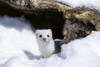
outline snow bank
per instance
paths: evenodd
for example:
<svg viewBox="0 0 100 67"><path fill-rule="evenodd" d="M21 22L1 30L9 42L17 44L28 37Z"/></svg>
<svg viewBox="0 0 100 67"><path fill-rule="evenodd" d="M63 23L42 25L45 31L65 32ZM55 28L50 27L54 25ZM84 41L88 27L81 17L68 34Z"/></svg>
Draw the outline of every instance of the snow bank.
<svg viewBox="0 0 100 67"><path fill-rule="evenodd" d="M94 8L98 10L100 10L100 0L55 0L66 4L67 4L73 7L78 7L85 6L93 9Z"/></svg>
<svg viewBox="0 0 100 67"><path fill-rule="evenodd" d="M91 32L93 33L85 38L76 40L75 40L66 45L63 45L62 48L61 56L63 59L67 59L64 61L68 64L63 63L61 67L65 67L67 65L69 67L100 67L100 63L99 65L100 61L100 48L99 50L100 46L100 41L99 36L100 38L100 32Z"/></svg>
<svg viewBox="0 0 100 67"><path fill-rule="evenodd" d="M6 16L0 16L0 64L1 64L7 61L8 58L9 60L9 58L14 56L18 56L20 57L22 61L28 60L28 57L24 54L24 50L25 51L29 52L35 55L40 55L40 53L38 49L36 43L37 45L33 31L32 32L30 24L28 24L28 20L27 22L23 17L19 18L19 17L14 18Z"/></svg>
<svg viewBox="0 0 100 67"><path fill-rule="evenodd" d="M100 67L100 58L99 53L100 55L100 48L99 50L100 46L100 38L99 40L100 36L100 32L91 32L93 33L85 38L76 40L75 40L66 45L66 44L62 46L62 48L61 53L54 55L53 54L50 58L46 59L43 59L43 58L39 60L35 61L37 60L33 61L35 60L31 61L34 62L33 65L33 67L35 66L36 67L67 67L65 66L70 67Z"/></svg>
<svg viewBox="0 0 100 67"><path fill-rule="evenodd" d="M32 30L31 31L31 27L23 17L19 18L18 17L14 18L6 16L0 16L0 67L100 67L100 38L100 32L93 31L90 35L82 39L80 39L72 41L66 45L65 43L61 48L61 53L52 55L50 58L41 58L40 60L33 58L36 56L37 58L40 54L39 50L38 49L34 34Z"/></svg>

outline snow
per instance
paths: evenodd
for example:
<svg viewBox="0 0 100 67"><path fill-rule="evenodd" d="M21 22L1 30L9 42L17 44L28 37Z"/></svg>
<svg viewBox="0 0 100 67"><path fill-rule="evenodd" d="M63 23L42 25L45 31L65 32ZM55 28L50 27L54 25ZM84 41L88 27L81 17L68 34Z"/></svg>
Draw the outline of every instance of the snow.
<svg viewBox="0 0 100 67"><path fill-rule="evenodd" d="M66 66L73 67L73 66L76 67L100 67L100 63L99 65L100 61L100 55L99 57L100 52L100 48L99 50L100 44L99 46L100 42L99 40L100 34L100 32L92 32L92 34L85 38L81 39L75 40L66 45L62 46L62 50L61 54L62 52L61 56L63 59L67 59L65 61L68 65ZM64 67L66 65L64 62L61 67Z"/></svg>
<svg viewBox="0 0 100 67"><path fill-rule="evenodd" d="M4 16L0 16L0 67L100 67L100 32L94 31L88 36L87 37L75 40L74 40L67 44L65 44L62 46L61 47L61 52L57 54L53 54L50 58L40 58L41 56L41 54L38 49L37 43L35 37L34 32L31 28L31 24L30 26L29 21L25 20L24 17L14 17ZM55 0L57 1L65 3L73 7L80 7L85 6L93 9L94 8L98 10L100 10L100 0ZM59 39L55 40L58 41L59 41Z"/></svg>
<svg viewBox="0 0 100 67"><path fill-rule="evenodd" d="M100 0L54 0L56 1L64 3L70 6L75 8L76 7L82 7L83 6L88 7L94 9L94 8L98 10L100 10Z"/></svg>
<svg viewBox="0 0 100 67"><path fill-rule="evenodd" d="M100 38L100 32L94 31L88 36L84 38L78 39L70 42L70 43L62 45L61 48L61 52L57 54L53 54L50 58L40 58L41 56L41 54L38 49L37 43L35 37L34 32L31 28L31 26L28 22L30 21L25 20L24 17L15 17L4 16L0 16L0 67L67 67L65 66L70 67L100 67ZM57 39L56 39L56 40L60 41ZM36 59L39 58L41 59Z"/></svg>
<svg viewBox="0 0 100 67"><path fill-rule="evenodd" d="M18 18L14 18L6 16L0 16L0 57L1 61L0 59L0 64L4 63L4 62L11 57L15 56L19 56L20 57L22 61L24 61L28 60L27 56L24 54L24 50L25 51L29 52L35 55L40 55L40 53L36 44L38 43L36 42L34 34L32 30L31 31L31 27L29 23L28 25L28 21L26 21L23 17L19 18L18 16Z"/></svg>

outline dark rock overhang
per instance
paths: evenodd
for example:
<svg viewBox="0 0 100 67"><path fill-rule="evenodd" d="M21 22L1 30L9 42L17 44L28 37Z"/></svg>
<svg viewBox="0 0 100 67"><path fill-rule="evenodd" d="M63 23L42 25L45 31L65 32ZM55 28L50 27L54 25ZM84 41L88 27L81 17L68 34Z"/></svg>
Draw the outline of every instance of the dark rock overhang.
<svg viewBox="0 0 100 67"><path fill-rule="evenodd" d="M16 5L10 2L11 1L6 1L2 0L0 2L0 15L6 15L14 17L21 17L23 14L25 18L30 21L31 25L37 29L52 29L53 33L54 40L55 38L59 38L62 39L63 38L62 33L62 31L65 20L63 16L63 12L60 11L60 13L57 9L51 8L46 9L48 8L35 8L34 6L32 7L31 5L31 9L29 6L24 6Z"/></svg>

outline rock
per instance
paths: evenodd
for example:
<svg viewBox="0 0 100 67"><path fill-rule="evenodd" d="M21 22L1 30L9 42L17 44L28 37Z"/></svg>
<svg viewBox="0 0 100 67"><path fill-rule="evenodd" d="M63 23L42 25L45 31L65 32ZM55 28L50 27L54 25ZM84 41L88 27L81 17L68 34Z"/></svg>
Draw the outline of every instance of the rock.
<svg viewBox="0 0 100 67"><path fill-rule="evenodd" d="M28 0L29 2L25 2L28 1L26 0L23 1L25 1L24 5L23 6L21 1L23 0L21 0L0 0L0 15L8 15L14 17L18 17L24 15L25 18L30 21L31 25L37 29L48 29L48 28L52 29L53 33L54 40L55 38L59 38L61 39L63 38L62 33L63 25L65 21L64 17L63 16L63 12L59 12L57 9L49 8L50 7L46 8L46 4L43 8L43 6L36 7L33 3L32 5L33 1L33 0L32 1L30 0L31 1ZM43 5L42 3L41 5ZM53 7L52 5L51 7ZM21 4L18 4L19 3Z"/></svg>
<svg viewBox="0 0 100 67"><path fill-rule="evenodd" d="M85 37L91 33L91 31L100 31L100 12L94 9L91 9L83 7L82 8L78 7L79 8L74 8L74 9L68 12L67 11L68 15L66 14L65 18L66 17L67 18L63 28L63 35L64 37L62 41L61 40L61 44L70 42L72 40Z"/></svg>
<svg viewBox="0 0 100 67"><path fill-rule="evenodd" d="M64 38L61 42L61 44L66 43L67 43L72 40L85 37L86 36L90 34L93 29L88 27L85 25L77 21L78 20L74 21L66 20L65 25L64 23L63 34Z"/></svg>
<svg viewBox="0 0 100 67"><path fill-rule="evenodd" d="M3 15L16 16L14 17L24 15L27 20L29 20L32 25L33 26L37 29L50 28L52 29L54 37L55 38L53 39L58 38L62 39L61 44L70 42L70 41L75 39L82 38L90 34L92 30L100 31L100 12L94 9L90 9L85 7L81 7L73 8L69 6L59 2L52 0L0 0L0 14Z"/></svg>

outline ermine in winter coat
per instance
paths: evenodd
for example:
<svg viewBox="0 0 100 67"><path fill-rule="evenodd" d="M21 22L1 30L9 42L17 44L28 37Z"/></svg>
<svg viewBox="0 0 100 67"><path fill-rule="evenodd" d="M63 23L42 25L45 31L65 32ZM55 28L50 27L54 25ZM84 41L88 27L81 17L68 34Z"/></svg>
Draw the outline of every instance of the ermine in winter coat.
<svg viewBox="0 0 100 67"><path fill-rule="evenodd" d="M55 51L55 47L54 42L52 37L52 33L51 29L44 29L42 30L36 30L35 34L36 38L38 44L39 50L44 58L47 58L51 56Z"/></svg>

